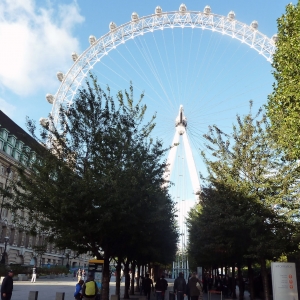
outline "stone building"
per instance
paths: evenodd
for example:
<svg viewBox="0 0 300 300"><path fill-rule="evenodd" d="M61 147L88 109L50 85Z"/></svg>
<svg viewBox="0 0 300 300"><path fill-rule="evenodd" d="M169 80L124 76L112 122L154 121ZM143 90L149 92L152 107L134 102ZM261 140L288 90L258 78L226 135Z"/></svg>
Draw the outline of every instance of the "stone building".
<svg viewBox="0 0 300 300"><path fill-rule="evenodd" d="M86 266L90 257L86 254L76 257L75 253L69 249L61 250L56 249L54 245L48 243L46 252L41 255L34 250L36 246L40 246L44 244L45 236L39 235L34 236L25 231L21 228L17 228L13 221L14 216L12 212L2 207L4 203L9 200L5 198L5 193L0 193L0 245L1 257L5 256L5 264L11 264L34 265L66 265L68 262L71 268ZM20 163L21 155L22 151L26 150L34 160L35 153L31 150L33 145L37 143L34 139L0 110L0 187L6 190L10 190L10 181L14 179L17 175L15 166ZM25 212L20 212L23 217Z"/></svg>

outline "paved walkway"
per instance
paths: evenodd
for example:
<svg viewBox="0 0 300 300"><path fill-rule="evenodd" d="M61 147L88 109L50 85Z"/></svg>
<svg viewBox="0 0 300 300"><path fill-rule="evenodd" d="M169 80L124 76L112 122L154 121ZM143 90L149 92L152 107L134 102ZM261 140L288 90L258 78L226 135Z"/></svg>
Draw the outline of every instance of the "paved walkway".
<svg viewBox="0 0 300 300"><path fill-rule="evenodd" d="M65 292L65 300L74 300L73 295L77 281L74 279L65 277L67 278L46 279L38 280L37 279L36 283L32 283L29 281L18 281L14 282L14 289L13 293L12 300L28 300L29 291L39 291L38 300L55 300L56 292ZM115 280L113 276L110 285L110 293L111 295L115 294ZM168 289L173 291L173 280L169 280L169 285ZM121 300L123 296L124 292L124 282L122 282L121 287ZM219 300L221 295L213 295L211 299L214 300ZM136 292L134 296L129 297L137 299L140 294ZM249 299L248 294L245 294L245 299ZM207 294L204 295L204 300L207 300ZM155 300L155 298L152 294L151 300ZM168 300L168 297L165 298ZM187 298L184 299L187 300Z"/></svg>

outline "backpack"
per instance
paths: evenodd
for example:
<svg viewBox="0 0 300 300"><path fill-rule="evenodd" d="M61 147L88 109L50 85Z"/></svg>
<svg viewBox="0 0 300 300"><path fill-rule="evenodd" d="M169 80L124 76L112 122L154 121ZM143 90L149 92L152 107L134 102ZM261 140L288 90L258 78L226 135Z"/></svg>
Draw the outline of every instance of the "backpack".
<svg viewBox="0 0 300 300"><path fill-rule="evenodd" d="M184 289L184 282L183 284L184 279L180 277L179 276L178 281L177 290L179 291L183 291Z"/></svg>
<svg viewBox="0 0 300 300"><path fill-rule="evenodd" d="M156 282L155 289L158 291L163 291L164 289L161 279L160 279Z"/></svg>
<svg viewBox="0 0 300 300"><path fill-rule="evenodd" d="M88 281L90 282L86 282L85 285L85 295L88 296L92 296L96 295L96 283L93 281Z"/></svg>

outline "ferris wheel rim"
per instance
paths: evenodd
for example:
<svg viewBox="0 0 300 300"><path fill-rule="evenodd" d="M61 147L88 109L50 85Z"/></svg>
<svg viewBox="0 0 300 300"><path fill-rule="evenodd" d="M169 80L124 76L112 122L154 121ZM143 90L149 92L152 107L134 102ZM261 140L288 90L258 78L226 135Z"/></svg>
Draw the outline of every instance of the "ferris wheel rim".
<svg viewBox="0 0 300 300"><path fill-rule="evenodd" d="M197 11L188 11L184 12L176 11L156 13L133 20L116 27L105 34L98 39L92 44L79 56L65 75L60 79L61 83L57 92L53 98L51 114L55 124L57 120L60 106L64 103L71 104L74 97L79 87L84 79L95 64L111 51L115 49L120 45L136 37L153 31L178 28L188 28L208 30L230 36L249 46L267 59L270 63L276 48L275 41L257 30L257 28L252 27L235 19L231 19L227 16Z"/></svg>

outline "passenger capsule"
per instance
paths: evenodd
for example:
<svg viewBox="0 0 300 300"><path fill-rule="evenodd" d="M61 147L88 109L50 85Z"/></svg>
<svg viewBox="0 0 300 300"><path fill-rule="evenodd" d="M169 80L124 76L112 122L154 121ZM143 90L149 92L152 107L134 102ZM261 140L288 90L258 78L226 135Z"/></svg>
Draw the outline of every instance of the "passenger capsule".
<svg viewBox="0 0 300 300"><path fill-rule="evenodd" d="M272 37L273 42L276 44L278 40L278 35L276 34L275 33Z"/></svg>
<svg viewBox="0 0 300 300"><path fill-rule="evenodd" d="M51 94L46 94L46 100L51 104L53 104L54 100L54 96Z"/></svg>
<svg viewBox="0 0 300 300"><path fill-rule="evenodd" d="M57 75L58 80L61 82L62 82L64 78L64 74L62 72L58 72Z"/></svg>
<svg viewBox="0 0 300 300"><path fill-rule="evenodd" d="M229 12L227 17L229 18L227 19L234 20L235 19L235 15L234 11L231 11Z"/></svg>
<svg viewBox="0 0 300 300"><path fill-rule="evenodd" d="M78 57L77 53L74 52L70 55L72 56L72 59L75 63L77 61Z"/></svg>
<svg viewBox="0 0 300 300"><path fill-rule="evenodd" d="M40 120L39 121L41 126L45 127L49 124L49 120L46 118L40 118Z"/></svg>
<svg viewBox="0 0 300 300"><path fill-rule="evenodd" d="M155 14L160 15L162 12L162 8L159 6L158 5L155 9Z"/></svg>
<svg viewBox="0 0 300 300"><path fill-rule="evenodd" d="M96 37L92 35L90 36L89 37L89 41L90 45L93 45L96 41Z"/></svg>
<svg viewBox="0 0 300 300"><path fill-rule="evenodd" d="M117 27L117 26L114 22L110 22L109 26L109 30L112 31L114 31Z"/></svg>
<svg viewBox="0 0 300 300"><path fill-rule="evenodd" d="M206 7L205 5L204 12L206 14L210 14L211 12L211 7L207 5Z"/></svg>
<svg viewBox="0 0 300 300"><path fill-rule="evenodd" d="M133 12L131 16L131 20L134 22L138 21L139 17L137 13L135 12Z"/></svg>
<svg viewBox="0 0 300 300"><path fill-rule="evenodd" d="M181 4L179 8L180 13L186 13L187 9L186 5L185 4Z"/></svg>
<svg viewBox="0 0 300 300"><path fill-rule="evenodd" d="M250 24L251 28L253 28L255 30L259 29L258 28L258 23L255 19L253 22L252 20L251 26Z"/></svg>

